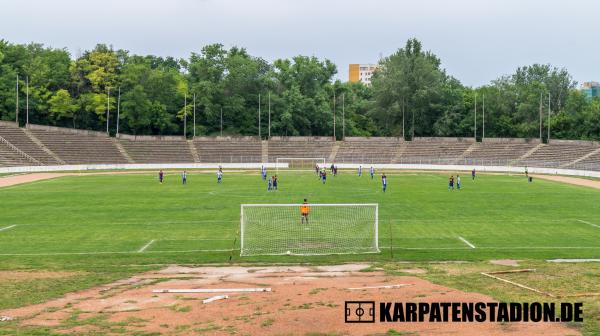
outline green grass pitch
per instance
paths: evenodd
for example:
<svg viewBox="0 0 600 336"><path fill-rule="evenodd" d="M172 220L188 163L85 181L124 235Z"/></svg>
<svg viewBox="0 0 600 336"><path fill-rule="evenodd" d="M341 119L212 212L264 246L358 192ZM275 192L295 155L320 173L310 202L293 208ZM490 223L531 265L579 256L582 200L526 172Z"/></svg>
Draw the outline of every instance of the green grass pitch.
<svg viewBox="0 0 600 336"><path fill-rule="evenodd" d="M326 185L321 184L313 173L284 171L279 173L280 191L268 193L258 173L226 173L223 184L218 185L214 173L189 175L187 186L183 186L177 173L171 172L163 185L158 183L155 174L85 175L42 181L3 189L0 198L3 210L0 216L0 227L17 226L0 232L0 259L4 264L57 263L65 262L106 264L195 263L232 261L327 262L354 260L383 260L391 258L390 245L395 259L420 261L439 260L477 260L507 258L543 259L554 258L595 258L600 254L600 194L596 190L537 179L529 184L523 176L481 175L473 182L469 176L462 176L462 191L447 191L447 175L435 173L412 174L408 173L388 174L389 183L388 192L383 194L378 176L372 181L368 175L359 177L353 172L344 172L336 177L330 176ZM379 203L379 243L382 253L375 255L361 255L250 257L239 257L239 239L240 203L300 203L304 197L313 203Z"/></svg>

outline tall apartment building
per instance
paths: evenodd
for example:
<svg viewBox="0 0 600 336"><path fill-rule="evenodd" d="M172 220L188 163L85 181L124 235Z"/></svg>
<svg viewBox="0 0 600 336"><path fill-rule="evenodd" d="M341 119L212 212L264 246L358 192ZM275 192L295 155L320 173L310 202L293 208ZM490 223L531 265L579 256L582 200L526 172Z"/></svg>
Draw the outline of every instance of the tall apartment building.
<svg viewBox="0 0 600 336"><path fill-rule="evenodd" d="M378 65L376 64L349 64L349 82L362 82L363 84L370 85L371 83L371 79L373 72L377 69Z"/></svg>
<svg viewBox="0 0 600 336"><path fill-rule="evenodd" d="M584 93L587 99L592 99L596 97L600 97L600 83L598 82L584 82L582 85L581 91Z"/></svg>

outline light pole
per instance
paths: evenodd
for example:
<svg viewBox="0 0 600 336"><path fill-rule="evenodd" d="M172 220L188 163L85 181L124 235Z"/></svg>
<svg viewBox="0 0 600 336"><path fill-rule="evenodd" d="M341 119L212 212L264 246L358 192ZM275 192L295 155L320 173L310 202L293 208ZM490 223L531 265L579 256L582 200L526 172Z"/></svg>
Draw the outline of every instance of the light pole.
<svg viewBox="0 0 600 336"><path fill-rule="evenodd" d="M16 80L16 112L15 121L18 127L18 123L19 105L19 76L17 73Z"/></svg>
<svg viewBox="0 0 600 336"><path fill-rule="evenodd" d="M186 139L186 134L187 110L187 93L188 92L184 93L184 111L183 118L184 124L183 131L184 139Z"/></svg>
<svg viewBox="0 0 600 336"><path fill-rule="evenodd" d="M29 109L28 92L28 87L29 89L28 80L28 76L26 76L26 127L28 126L29 120Z"/></svg>
<svg viewBox="0 0 600 336"><path fill-rule="evenodd" d="M117 111L116 129L116 137L118 137L119 133L119 128L120 110L120 95L121 97L120 90L120 86L119 86L118 90L118 94Z"/></svg>
<svg viewBox="0 0 600 336"><path fill-rule="evenodd" d="M336 122L335 118L336 110L336 99L335 88L334 86L333 97L333 138L334 142L336 139Z"/></svg>
<svg viewBox="0 0 600 336"><path fill-rule="evenodd" d="M263 139L261 137L261 95L259 92L258 106L258 133L259 139Z"/></svg>
<svg viewBox="0 0 600 336"><path fill-rule="evenodd" d="M193 97L193 138L195 138L196 134L196 95L194 92Z"/></svg>
<svg viewBox="0 0 600 336"><path fill-rule="evenodd" d="M345 95L343 92L342 99L342 109L343 127L343 131L342 140L345 140Z"/></svg>
<svg viewBox="0 0 600 336"><path fill-rule="evenodd" d="M109 132L109 127L110 109L110 104L109 106L110 100L110 89L111 88L107 87L107 107L106 128L106 132L108 136L110 135Z"/></svg>
<svg viewBox="0 0 600 336"><path fill-rule="evenodd" d="M474 135L475 141L476 143L477 126L477 117L476 119L477 113L476 115L477 109L477 94L475 93L474 111Z"/></svg>

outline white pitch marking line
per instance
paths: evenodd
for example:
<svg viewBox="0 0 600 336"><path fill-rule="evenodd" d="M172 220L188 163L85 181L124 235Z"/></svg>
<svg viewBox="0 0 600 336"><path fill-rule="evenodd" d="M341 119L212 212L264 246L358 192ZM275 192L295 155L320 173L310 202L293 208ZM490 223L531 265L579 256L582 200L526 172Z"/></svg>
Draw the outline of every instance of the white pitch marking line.
<svg viewBox="0 0 600 336"><path fill-rule="evenodd" d="M149 246L155 242L155 240L153 239L137 251L139 253L140 253L147 249Z"/></svg>
<svg viewBox="0 0 600 336"><path fill-rule="evenodd" d="M2 231L10 229L16 226L17 225L12 225L7 227L1 228L0 227L0 231Z"/></svg>
<svg viewBox="0 0 600 336"><path fill-rule="evenodd" d="M577 219L580 223L581 222L595 227L600 228L600 226L583 220Z"/></svg>
<svg viewBox="0 0 600 336"><path fill-rule="evenodd" d="M408 286L412 286L412 284L400 284L396 285L392 285L376 286L372 286L353 288L346 288L349 290L355 290L374 289L391 289L404 287Z"/></svg>
<svg viewBox="0 0 600 336"><path fill-rule="evenodd" d="M467 245L471 248L474 249L477 247L462 237L459 236L458 238Z"/></svg>

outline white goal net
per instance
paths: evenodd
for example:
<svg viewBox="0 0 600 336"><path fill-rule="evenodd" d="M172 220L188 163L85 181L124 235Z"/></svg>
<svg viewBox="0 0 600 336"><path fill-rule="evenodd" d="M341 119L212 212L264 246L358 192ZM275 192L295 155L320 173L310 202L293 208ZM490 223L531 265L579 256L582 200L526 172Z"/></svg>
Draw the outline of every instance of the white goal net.
<svg viewBox="0 0 600 336"><path fill-rule="evenodd" d="M378 240L378 204L241 204L241 256L266 255L314 255L364 253L379 253ZM302 212L308 212L307 216L302 216Z"/></svg>
<svg viewBox="0 0 600 336"><path fill-rule="evenodd" d="M276 158L276 168L277 172L280 168L303 169L313 170L317 164L320 168L325 166L325 158Z"/></svg>

